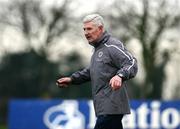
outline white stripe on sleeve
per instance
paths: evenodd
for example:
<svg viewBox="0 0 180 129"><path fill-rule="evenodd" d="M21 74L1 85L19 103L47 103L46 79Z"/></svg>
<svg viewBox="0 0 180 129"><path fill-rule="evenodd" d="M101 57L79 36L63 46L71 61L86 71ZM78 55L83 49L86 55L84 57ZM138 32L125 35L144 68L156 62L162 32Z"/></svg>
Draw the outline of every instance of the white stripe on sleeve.
<svg viewBox="0 0 180 129"><path fill-rule="evenodd" d="M120 51L122 53L130 60L132 59L133 60L132 65L129 66L128 70L130 70L134 64L135 63L135 59L133 59L133 58L130 53L130 55L127 54L122 50L118 47L114 45L107 45L105 42L105 46L108 47L113 47Z"/></svg>

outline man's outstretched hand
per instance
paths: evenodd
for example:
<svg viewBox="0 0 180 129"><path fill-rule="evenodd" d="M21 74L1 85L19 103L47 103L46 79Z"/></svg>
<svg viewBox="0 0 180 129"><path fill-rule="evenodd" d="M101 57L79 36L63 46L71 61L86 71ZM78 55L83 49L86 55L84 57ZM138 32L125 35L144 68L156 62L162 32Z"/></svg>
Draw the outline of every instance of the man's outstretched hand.
<svg viewBox="0 0 180 129"><path fill-rule="evenodd" d="M56 81L56 85L60 88L68 87L68 86L72 81L73 80L69 77L65 77L61 78Z"/></svg>

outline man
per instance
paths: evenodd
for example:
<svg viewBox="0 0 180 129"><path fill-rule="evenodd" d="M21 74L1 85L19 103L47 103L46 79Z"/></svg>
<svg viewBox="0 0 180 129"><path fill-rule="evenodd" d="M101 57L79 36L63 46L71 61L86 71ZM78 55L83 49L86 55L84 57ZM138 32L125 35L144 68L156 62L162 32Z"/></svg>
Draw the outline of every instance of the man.
<svg viewBox="0 0 180 129"><path fill-rule="evenodd" d="M92 45L94 48L94 52L91 58L90 66L82 70L74 73L69 77L60 78L57 82L58 87L66 87L70 84L80 84L91 80L92 88L92 94L95 111L97 118L96 124L94 129L123 129L121 121L124 114L129 114L130 112L129 104L126 89L126 81L132 78L136 75L137 71L137 62L135 58L129 53L121 42L106 32L104 26L104 20L100 15L96 14L92 14L87 16L83 19L83 27L85 36L91 46Z"/></svg>

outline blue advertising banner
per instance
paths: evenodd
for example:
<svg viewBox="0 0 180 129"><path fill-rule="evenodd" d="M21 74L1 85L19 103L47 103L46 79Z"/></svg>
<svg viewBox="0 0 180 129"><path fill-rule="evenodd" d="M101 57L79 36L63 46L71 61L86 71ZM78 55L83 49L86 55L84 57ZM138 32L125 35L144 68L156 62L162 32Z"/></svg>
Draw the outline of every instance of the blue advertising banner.
<svg viewBox="0 0 180 129"><path fill-rule="evenodd" d="M93 104L91 100L11 100L9 104L9 108L8 127L10 129L93 129L96 119L93 108ZM126 115L123 119L123 125L125 129L180 129L180 101L148 101L132 100L131 103L131 115Z"/></svg>
<svg viewBox="0 0 180 129"><path fill-rule="evenodd" d="M92 101L83 100L79 101L75 100L11 100L9 106L9 118L8 123L9 129L89 129L93 128L95 120L94 112L93 108Z"/></svg>

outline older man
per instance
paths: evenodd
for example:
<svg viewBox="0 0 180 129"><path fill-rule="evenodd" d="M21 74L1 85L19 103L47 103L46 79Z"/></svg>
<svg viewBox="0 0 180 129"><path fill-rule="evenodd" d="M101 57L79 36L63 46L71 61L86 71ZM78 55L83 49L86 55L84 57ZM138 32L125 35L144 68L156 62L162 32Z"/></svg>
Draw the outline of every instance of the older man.
<svg viewBox="0 0 180 129"><path fill-rule="evenodd" d="M83 20L83 27L85 36L89 43L91 45L95 48L91 60L89 67L82 70L74 73L69 77L61 78L57 80L57 85L60 87L65 87L71 84L80 84L91 80L92 86L92 94L95 111L97 118L96 124L94 129L123 129L121 121L124 114L130 114L130 109L128 100L128 96L126 90L126 81L132 78L136 75L137 71L137 62L135 58L129 53L121 42L115 38L114 38L105 30L103 17L98 14L92 14L86 16Z"/></svg>

